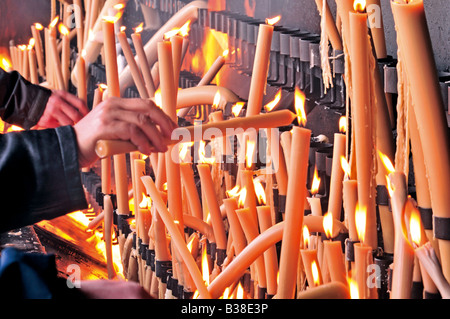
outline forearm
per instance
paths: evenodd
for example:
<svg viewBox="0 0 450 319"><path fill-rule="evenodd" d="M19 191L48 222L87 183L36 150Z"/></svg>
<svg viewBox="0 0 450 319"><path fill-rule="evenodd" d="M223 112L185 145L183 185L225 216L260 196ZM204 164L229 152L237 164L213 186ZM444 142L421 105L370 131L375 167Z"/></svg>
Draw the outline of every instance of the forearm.
<svg viewBox="0 0 450 319"><path fill-rule="evenodd" d="M37 124L46 106L48 100L51 94L51 91L47 89L29 82L22 77L18 72L14 71L9 73L0 68L0 117L6 122L28 129Z"/></svg>
<svg viewBox="0 0 450 319"><path fill-rule="evenodd" d="M72 127L66 126L55 129L37 130L0 135L0 201L1 213L0 232L37 222L44 219L51 219L76 210L82 209L87 207L79 172L76 138Z"/></svg>

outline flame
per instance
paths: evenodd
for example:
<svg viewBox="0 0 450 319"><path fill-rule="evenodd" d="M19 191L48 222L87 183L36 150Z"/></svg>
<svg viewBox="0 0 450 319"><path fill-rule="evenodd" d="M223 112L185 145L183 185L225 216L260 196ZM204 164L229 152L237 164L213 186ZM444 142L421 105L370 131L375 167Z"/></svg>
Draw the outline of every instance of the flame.
<svg viewBox="0 0 450 319"><path fill-rule="evenodd" d="M51 22L49 25L50 30L51 29L55 27L59 20L59 16L56 16Z"/></svg>
<svg viewBox="0 0 450 319"><path fill-rule="evenodd" d="M187 161L188 149L195 143L193 142L188 142L184 143L181 143L180 146L179 156L182 161L185 162Z"/></svg>
<svg viewBox="0 0 450 319"><path fill-rule="evenodd" d="M216 90L218 91L216 92L213 100L213 103L212 107L214 110L218 108L220 104L221 100L221 97L220 90Z"/></svg>
<svg viewBox="0 0 450 319"><path fill-rule="evenodd" d="M201 263L202 269L202 277L207 286L209 286L210 283L209 276L210 275L209 268L208 260L207 256L206 245L203 245L202 254L202 259Z"/></svg>
<svg viewBox="0 0 450 319"><path fill-rule="evenodd" d="M244 207L246 197L247 193L246 187L243 187L240 191L239 193L238 206L240 208Z"/></svg>
<svg viewBox="0 0 450 319"><path fill-rule="evenodd" d="M271 18L268 18L265 20L266 24L274 26L272 25L274 25L278 22L280 21L281 17L281 15Z"/></svg>
<svg viewBox="0 0 450 319"><path fill-rule="evenodd" d="M126 30L126 26L121 26L120 28L120 32L124 32Z"/></svg>
<svg viewBox="0 0 450 319"><path fill-rule="evenodd" d="M65 36L69 35L69 31L67 27L62 23L59 23L58 25L58 29L60 33L64 36Z"/></svg>
<svg viewBox="0 0 450 319"><path fill-rule="evenodd" d="M327 212L323 217L323 225L324 231L327 237L328 238L332 238L333 230L333 217L331 212Z"/></svg>
<svg viewBox="0 0 450 319"><path fill-rule="evenodd" d="M253 163L253 157L255 149L255 142L250 140L247 140L246 147L246 166L247 168L251 168Z"/></svg>
<svg viewBox="0 0 450 319"><path fill-rule="evenodd" d="M341 133L345 133L347 129L347 120L346 116L341 116L339 120L339 130Z"/></svg>
<svg viewBox="0 0 450 319"><path fill-rule="evenodd" d="M346 177L350 176L351 170L350 166L348 162L344 156L341 156L340 159L341 167L344 172L346 176Z"/></svg>
<svg viewBox="0 0 450 319"><path fill-rule="evenodd" d="M266 104L264 107L264 109L268 112L272 111L278 104L279 103L281 99L282 89L280 88L277 93L274 99Z"/></svg>
<svg viewBox="0 0 450 319"><path fill-rule="evenodd" d="M320 275L318 266L315 260L311 262L311 269L313 278L314 286L319 286L320 284Z"/></svg>
<svg viewBox="0 0 450 319"><path fill-rule="evenodd" d="M304 225L303 228L303 241L304 249L308 249L309 248L310 240L310 233L308 228L307 225Z"/></svg>
<svg viewBox="0 0 450 319"><path fill-rule="evenodd" d="M95 41L95 35L93 31L91 30L93 29L89 29L88 34L88 41L92 42Z"/></svg>
<svg viewBox="0 0 450 319"><path fill-rule="evenodd" d="M124 9L125 5L122 3L120 3L113 6L113 8L117 10L121 10Z"/></svg>
<svg viewBox="0 0 450 319"><path fill-rule="evenodd" d="M120 11L115 14L117 15L111 16L105 16L103 17L103 21L105 21L111 23L116 23L121 17L123 13L124 12Z"/></svg>
<svg viewBox="0 0 450 319"><path fill-rule="evenodd" d="M152 202L151 198L147 196L144 194L143 193L143 198L140 204L139 203L139 208L143 209L147 209L151 207L152 203Z"/></svg>
<svg viewBox="0 0 450 319"><path fill-rule="evenodd" d="M297 117L300 126L305 126L307 121L305 109L305 95L297 86L295 89L295 97L294 104Z"/></svg>
<svg viewBox="0 0 450 319"><path fill-rule="evenodd" d="M0 56L0 67L6 71L9 71L11 69L12 65L8 57L1 55Z"/></svg>
<svg viewBox="0 0 450 319"><path fill-rule="evenodd" d="M81 53L81 57L85 58L87 53L86 50L87 49L82 49Z"/></svg>
<svg viewBox="0 0 450 319"><path fill-rule="evenodd" d="M261 205L265 205L266 203L266 199L265 190L259 178L255 178L253 181L254 186L256 195L259 203Z"/></svg>
<svg viewBox="0 0 450 319"><path fill-rule="evenodd" d="M356 205L355 212L355 221L357 233L358 237L361 242L364 242L365 237L366 223L366 207L361 207L358 202Z"/></svg>
<svg viewBox="0 0 450 319"><path fill-rule="evenodd" d="M419 213L417 209L413 209L411 213L410 220L410 229L411 239L415 245L420 246L421 240L421 232L422 228L421 223L421 218Z"/></svg>
<svg viewBox="0 0 450 319"><path fill-rule="evenodd" d="M353 8L355 12L357 12L361 13L365 11L366 5L366 0L354 0L353 4Z"/></svg>
<svg viewBox="0 0 450 319"><path fill-rule="evenodd" d="M229 291L230 293L230 288L228 287L226 288L225 289L221 297L221 299L228 299L230 298Z"/></svg>
<svg viewBox="0 0 450 319"><path fill-rule="evenodd" d="M226 193L229 198L234 197L239 195L240 187L241 186L237 185L236 186L231 189L232 190L227 190Z"/></svg>
<svg viewBox="0 0 450 319"><path fill-rule="evenodd" d="M384 154L380 151L378 151L378 153L382 162L384 166L388 172L389 174L395 172L395 170L394 166L388 156Z"/></svg>
<svg viewBox="0 0 450 319"><path fill-rule="evenodd" d="M241 283L239 282L237 289L236 298L237 299L244 299L244 290Z"/></svg>
<svg viewBox="0 0 450 319"><path fill-rule="evenodd" d="M205 141L201 140L199 143L199 148L198 152L199 156L199 162L202 163L210 164L214 164L215 160L215 158L213 157L209 157L211 158L206 157L206 145Z"/></svg>
<svg viewBox="0 0 450 319"><path fill-rule="evenodd" d="M238 117L245 103L243 102L239 102L235 103L232 107L232 114L236 117Z"/></svg>
<svg viewBox="0 0 450 319"><path fill-rule="evenodd" d="M163 185L163 191L167 191L168 189L167 183L166 181Z"/></svg>
<svg viewBox="0 0 450 319"><path fill-rule="evenodd" d="M165 33L163 37L166 41L167 40L174 36L179 35L183 37L187 36L189 32L190 28L190 20L189 20L180 28L175 28Z"/></svg>
<svg viewBox="0 0 450 319"><path fill-rule="evenodd" d="M107 85L103 83L99 83L101 84L98 84L98 88L103 91L107 90Z"/></svg>
<svg viewBox="0 0 450 319"><path fill-rule="evenodd" d="M350 296L351 299L359 299L359 292L357 282L353 279L349 277L348 276L347 281L349 286Z"/></svg>
<svg viewBox="0 0 450 319"><path fill-rule="evenodd" d="M193 295L192 299L198 299L199 295L198 289L197 291L196 289Z"/></svg>
<svg viewBox="0 0 450 319"><path fill-rule="evenodd" d="M8 129L7 132L14 132L23 131L24 129L20 127L15 125L11 125Z"/></svg>
<svg viewBox="0 0 450 319"><path fill-rule="evenodd" d="M34 38L30 38L29 43L27 47L27 50L31 50L33 48L35 44L35 40Z"/></svg>
<svg viewBox="0 0 450 319"><path fill-rule="evenodd" d="M229 49L225 49L222 54L223 57L226 58L228 57L229 53Z"/></svg>
<svg viewBox="0 0 450 319"><path fill-rule="evenodd" d="M137 33L139 33L143 31L143 22L141 23L135 28L134 27L134 32Z"/></svg>
<svg viewBox="0 0 450 319"><path fill-rule="evenodd" d="M311 187L311 192L313 195L318 193L319 188L321 180L318 175L317 167L315 167L313 179Z"/></svg>
<svg viewBox="0 0 450 319"><path fill-rule="evenodd" d="M34 24L36 29L40 31L44 29L43 25L39 23L36 23Z"/></svg>
<svg viewBox="0 0 450 319"><path fill-rule="evenodd" d="M155 104L160 108L162 108L162 99L161 88L158 88L155 93L154 100Z"/></svg>

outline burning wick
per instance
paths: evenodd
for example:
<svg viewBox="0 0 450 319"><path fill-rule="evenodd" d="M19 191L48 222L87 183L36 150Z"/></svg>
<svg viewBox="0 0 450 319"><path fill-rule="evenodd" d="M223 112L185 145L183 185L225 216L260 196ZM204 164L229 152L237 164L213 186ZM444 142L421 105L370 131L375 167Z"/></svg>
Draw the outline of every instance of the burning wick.
<svg viewBox="0 0 450 319"><path fill-rule="evenodd" d="M272 25L274 25L280 21L281 17L280 15L272 18L268 18L265 20L266 24L274 26Z"/></svg>
<svg viewBox="0 0 450 319"><path fill-rule="evenodd" d="M366 6L366 0L355 0L353 4L353 8L355 12L360 13L361 13L365 12Z"/></svg>

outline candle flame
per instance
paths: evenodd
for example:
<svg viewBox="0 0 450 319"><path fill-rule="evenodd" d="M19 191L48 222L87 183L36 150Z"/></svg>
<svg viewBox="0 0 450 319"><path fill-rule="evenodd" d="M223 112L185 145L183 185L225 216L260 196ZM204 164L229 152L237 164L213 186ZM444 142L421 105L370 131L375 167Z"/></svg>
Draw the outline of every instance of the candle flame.
<svg viewBox="0 0 450 319"><path fill-rule="evenodd" d="M344 172L346 176L346 177L350 176L351 170L350 166L348 162L345 157L341 155L340 159L341 167Z"/></svg>
<svg viewBox="0 0 450 319"><path fill-rule="evenodd" d="M190 253L191 252L192 254L193 244L196 237L194 236L192 236L192 237L189 242L188 241L187 247Z"/></svg>
<svg viewBox="0 0 450 319"><path fill-rule="evenodd" d="M315 167L313 179L311 187L311 192L313 195L318 193L319 188L321 180L318 175L317 167Z"/></svg>
<svg viewBox="0 0 450 319"><path fill-rule="evenodd" d="M272 25L274 25L280 21L281 19L281 15L279 15L277 16L272 18L268 18L265 20L266 24L274 26Z"/></svg>
<svg viewBox="0 0 450 319"><path fill-rule="evenodd" d="M24 51L26 49L26 45L18 45L19 50Z"/></svg>
<svg viewBox="0 0 450 319"><path fill-rule="evenodd" d="M346 116L341 116L339 120L339 130L341 133L345 133L347 129L347 120Z"/></svg>
<svg viewBox="0 0 450 319"><path fill-rule="evenodd" d="M126 30L126 26L121 26L120 28L120 32L124 32Z"/></svg>
<svg viewBox="0 0 450 319"><path fill-rule="evenodd" d="M179 35L183 37L187 36L189 34L190 28L190 20L189 20L180 28L175 28L165 33L163 37L166 41L167 40L174 36Z"/></svg>
<svg viewBox="0 0 450 319"><path fill-rule="evenodd" d="M134 30L135 33L139 33L143 31L143 22L139 24Z"/></svg>
<svg viewBox="0 0 450 319"><path fill-rule="evenodd" d="M239 192L238 206L239 208L243 208L244 206L247 193L246 187L243 187Z"/></svg>
<svg viewBox="0 0 450 319"><path fill-rule="evenodd" d="M304 249L308 249L309 248L310 238L310 233L308 228L307 225L304 225L303 228L303 232L302 230L303 236L303 241Z"/></svg>
<svg viewBox="0 0 450 319"><path fill-rule="evenodd" d="M314 283L314 286L319 286L321 284L320 275L319 269L317 264L315 260L311 262L311 269Z"/></svg>
<svg viewBox="0 0 450 319"><path fill-rule="evenodd" d="M225 289L222 296L220 297L223 299L230 299L230 294L229 296L230 288L228 287L226 288Z"/></svg>
<svg viewBox="0 0 450 319"><path fill-rule="evenodd" d="M214 164L215 160L214 157L209 157L211 158L206 157L206 145L205 141L201 140L199 143L199 151L198 149L199 161L200 163L213 164Z"/></svg>
<svg viewBox="0 0 450 319"><path fill-rule="evenodd" d="M103 17L103 21L110 22L108 23L113 23L113 24L117 22L121 17L123 12L121 11L120 11L115 14L117 15L111 16L105 16Z"/></svg>
<svg viewBox="0 0 450 319"><path fill-rule="evenodd" d="M229 54L229 49L225 49L222 54L223 57L226 58L227 58L227 57Z"/></svg>
<svg viewBox="0 0 450 319"><path fill-rule="evenodd" d="M328 238L332 238L333 230L333 217L331 212L327 212L323 217L323 225L324 231L327 237Z"/></svg>
<svg viewBox="0 0 450 319"><path fill-rule="evenodd" d="M259 205L265 205L266 203L266 199L265 190L259 178L255 178L253 181L254 186L255 190L256 196L258 200Z"/></svg>
<svg viewBox="0 0 450 319"><path fill-rule="evenodd" d="M185 143L181 143L180 146L179 156L182 162L187 162L188 149L195 143L193 142L187 142Z"/></svg>
<svg viewBox="0 0 450 319"><path fill-rule="evenodd" d="M98 84L98 88L103 91L105 91L107 89L107 85L103 83L99 83L101 84Z"/></svg>
<svg viewBox="0 0 450 319"><path fill-rule="evenodd" d="M163 191L167 191L168 189L167 183L166 181L163 185Z"/></svg>
<svg viewBox="0 0 450 319"><path fill-rule="evenodd" d="M8 58L4 57L1 57L0 63L0 67L6 71L8 72L11 68L12 67L11 63Z"/></svg>
<svg viewBox="0 0 450 319"><path fill-rule="evenodd" d="M294 103L298 121L300 126L305 126L307 121L305 109L305 95L297 86L295 89L295 98Z"/></svg>
<svg viewBox="0 0 450 319"><path fill-rule="evenodd" d="M231 190L227 190L226 193L229 198L238 196L239 194L240 189L239 185L234 186Z"/></svg>
<svg viewBox="0 0 450 319"><path fill-rule="evenodd" d="M35 43L35 39L34 38L30 38L29 43L27 49L30 50L34 47Z"/></svg>
<svg viewBox="0 0 450 319"><path fill-rule="evenodd" d="M199 294L198 290L195 290L194 294L193 295L192 299L198 299L199 298Z"/></svg>
<svg viewBox="0 0 450 319"><path fill-rule="evenodd" d="M422 237L421 239L422 233L421 235L422 229L421 218L420 214L416 208L412 207L413 208L411 212L410 221L410 226L409 224L410 229L411 239L414 244L418 246L420 246Z"/></svg>
<svg viewBox="0 0 450 319"><path fill-rule="evenodd" d="M158 88L155 93L154 97L154 101L157 107L162 108L162 99L161 88Z"/></svg>
<svg viewBox="0 0 450 319"><path fill-rule="evenodd" d="M357 12L361 13L365 11L366 5L366 0L354 0L353 4L353 8L355 12Z"/></svg>
<svg viewBox="0 0 450 319"><path fill-rule="evenodd" d="M275 96L275 98L271 101L267 103L264 107L264 109L268 112L272 111L278 104L280 102L282 93L282 89L280 88Z"/></svg>
<svg viewBox="0 0 450 319"><path fill-rule="evenodd" d="M84 58L85 58L87 53L86 49L82 49L81 53L81 57Z"/></svg>
<svg viewBox="0 0 450 319"><path fill-rule="evenodd" d="M149 209L151 207L152 203L151 198L149 197L144 194L143 193L143 198L139 205L139 208L144 209Z"/></svg>
<svg viewBox="0 0 450 319"><path fill-rule="evenodd" d="M202 278L208 287L210 282L209 277L210 274L208 261L207 254L206 245L207 244L203 245L202 254L202 260L201 264L202 268Z"/></svg>
<svg viewBox="0 0 450 319"><path fill-rule="evenodd" d="M382 161L383 164L385 168L389 174L395 172L395 170L394 166L388 156L384 154L380 151L378 151L379 156Z"/></svg>
<svg viewBox="0 0 450 319"><path fill-rule="evenodd" d="M355 212L355 222L357 233L359 240L363 243L365 238L366 224L366 207L363 206L361 207L358 202L356 205Z"/></svg>
<svg viewBox="0 0 450 319"><path fill-rule="evenodd" d="M42 24L38 23L36 23L34 24L36 29L40 31L40 30L44 30L42 29L44 28Z"/></svg>
<svg viewBox="0 0 450 319"><path fill-rule="evenodd" d="M220 103L221 101L221 97L220 90L216 90L218 91L216 92L214 97L213 102L212 108L215 110L215 109L219 108Z"/></svg>
<svg viewBox="0 0 450 319"><path fill-rule="evenodd" d="M250 140L247 140L246 147L246 166L247 168L251 168L253 163L253 159L255 148L255 142Z"/></svg>
<svg viewBox="0 0 450 319"><path fill-rule="evenodd" d="M232 107L232 114L236 117L238 117L245 103L243 102L239 102L235 103Z"/></svg>
<svg viewBox="0 0 450 319"><path fill-rule="evenodd" d="M59 20L59 16L56 16L51 22L49 25L50 30L51 29L55 27Z"/></svg>
<svg viewBox="0 0 450 319"><path fill-rule="evenodd" d="M352 299L359 299L359 292L357 282L349 276L347 279L348 285L349 285L350 297Z"/></svg>
<svg viewBox="0 0 450 319"><path fill-rule="evenodd" d="M113 6L113 8L117 10L121 10L124 9L125 5L122 3L120 3Z"/></svg>
<svg viewBox="0 0 450 319"><path fill-rule="evenodd" d="M58 25L58 29L60 33L64 36L67 36L69 34L69 30L68 29L63 23L59 23Z"/></svg>

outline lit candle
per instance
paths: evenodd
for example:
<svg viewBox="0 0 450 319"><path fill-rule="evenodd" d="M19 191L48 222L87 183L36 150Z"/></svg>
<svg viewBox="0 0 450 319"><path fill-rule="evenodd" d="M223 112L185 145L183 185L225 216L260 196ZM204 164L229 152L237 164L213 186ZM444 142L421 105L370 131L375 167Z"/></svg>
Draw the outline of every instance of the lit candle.
<svg viewBox="0 0 450 319"><path fill-rule="evenodd" d="M80 55L79 54L77 66L78 68L78 76L77 74L78 82L77 92L79 98L86 103L87 103L87 89L86 68L84 56L85 56L85 51L84 49Z"/></svg>
<svg viewBox="0 0 450 319"><path fill-rule="evenodd" d="M260 24L259 27L258 37L257 41L252 74L249 93L249 96L246 115L249 116L259 114L261 110L263 97L265 90L267 79L270 51L274 27L273 25L279 21L281 17L279 16L272 19L267 19L265 24Z"/></svg>
<svg viewBox="0 0 450 319"><path fill-rule="evenodd" d="M428 178L433 212L435 218L450 218L450 198L446 190L450 188L450 144L447 132L448 128L442 100L434 58L422 0L416 0L405 3L392 2L391 6L398 35L399 54L402 58L411 90L411 96L424 156L424 160ZM450 241L438 238L440 255L445 278L450 281ZM420 107L424 105L430 105L426 108Z"/></svg>
<svg viewBox="0 0 450 319"><path fill-rule="evenodd" d="M325 284L302 292L297 295L297 299L350 299L350 294L347 285L343 285L342 283L336 282L330 282L332 283Z"/></svg>
<svg viewBox="0 0 450 319"><path fill-rule="evenodd" d="M232 198L227 198L223 200L227 214L227 218L230 225L230 231L233 239L233 243L235 250L235 255L239 255L246 246L247 244L245 236L238 218L235 211L239 208L238 203L235 197L230 197Z"/></svg>
<svg viewBox="0 0 450 319"><path fill-rule="evenodd" d="M84 31L83 26L83 21L84 19L82 10L83 6L81 0L74 0L75 21L77 33L77 46L79 55L82 52L83 48Z"/></svg>
<svg viewBox="0 0 450 319"><path fill-rule="evenodd" d="M113 279L116 275L114 268L113 262L112 249L112 241L113 213L114 215L111 199L109 195L105 195L104 198L104 236L106 252L107 267L108 279Z"/></svg>
<svg viewBox="0 0 450 319"><path fill-rule="evenodd" d="M136 29L135 27L135 32L131 36L136 52L138 59L141 71L144 79L147 92L150 97L154 96L156 91L154 81L152 76L150 67L146 58L144 49L140 32L142 31L142 22Z"/></svg>
<svg viewBox="0 0 450 319"><path fill-rule="evenodd" d="M52 35L52 29L49 30L50 33L49 38L50 43L49 47L51 52L52 61L51 62L53 66L52 69L56 76L57 83L53 83L58 89L63 90L64 90L65 86L61 68L61 62L60 57L58 53L56 41L56 35ZM55 31L56 29L53 28Z"/></svg>
<svg viewBox="0 0 450 319"><path fill-rule="evenodd" d="M342 249L340 241L333 241L331 240L333 232L333 216L330 211L324 215L323 221L323 225L326 235L329 240L323 241L324 249L324 253L331 279L332 282L337 281L342 283L347 284L346 272Z"/></svg>
<svg viewBox="0 0 450 319"><path fill-rule="evenodd" d="M38 23L36 23L31 26L32 34L32 35L35 40L35 46L37 61L38 66L39 70L39 74L43 77L45 76L45 69L44 56L42 43L42 39L40 33L41 30L43 30L43 26Z"/></svg>
<svg viewBox="0 0 450 319"><path fill-rule="evenodd" d="M30 75L30 79L31 83L35 84L39 84L38 73L36 61L36 56L35 52L33 48L35 42L35 38L31 38L27 50L29 62Z"/></svg>
<svg viewBox="0 0 450 319"><path fill-rule="evenodd" d="M61 22L58 26L60 34L62 35L61 58L61 64L62 74L64 81L64 90L68 90L69 86L70 70L69 71L70 65L70 45L69 32L66 26L62 23ZM80 76L80 73L78 73L78 76ZM86 99L82 99L85 101L86 103ZM85 64L83 64L84 66L85 68Z"/></svg>
<svg viewBox="0 0 450 319"><path fill-rule="evenodd" d="M321 179L318 176L317 168L315 167L313 179L311 188L311 192L312 196L307 198L311 208L311 214L315 216L322 216L321 199L317 195L319 188Z"/></svg>
<svg viewBox="0 0 450 319"><path fill-rule="evenodd" d="M365 237L368 246L377 247L376 211L375 204L375 190L373 150L374 149L372 131L372 112L369 92L370 92L369 66L367 40L368 35L367 26L367 14L359 12L349 12L349 23L351 31L350 36L350 41L351 47L350 54L352 69L352 87L353 93L352 104L352 108L355 130L355 152L358 188L358 201L361 206L367 208L367 225ZM355 11L364 11L364 2L362 7L358 1L355 1Z"/></svg>
<svg viewBox="0 0 450 319"><path fill-rule="evenodd" d="M187 196L186 196L189 203L192 215L199 219L202 219L202 209L196 185L195 184L194 176L191 163L180 163L180 168L181 178L186 191Z"/></svg>
<svg viewBox="0 0 450 319"><path fill-rule="evenodd" d="M287 197L285 218L286 224L283 234L283 240L281 248L280 265L280 278L277 296L281 298L294 298L298 258L301 236L301 229L303 221L305 193L308 159L311 131L303 128L294 127L293 131L292 142L291 156L297 160L291 162L289 169L289 175L287 191Z"/></svg>

